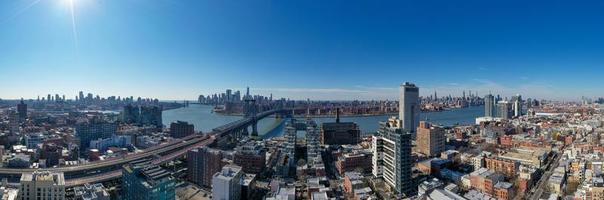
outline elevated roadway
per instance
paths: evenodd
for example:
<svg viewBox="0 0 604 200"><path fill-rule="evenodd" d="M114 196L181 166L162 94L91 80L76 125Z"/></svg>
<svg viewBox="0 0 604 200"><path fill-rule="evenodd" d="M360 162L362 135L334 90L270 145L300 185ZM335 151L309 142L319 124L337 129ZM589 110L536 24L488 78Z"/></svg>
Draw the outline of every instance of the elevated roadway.
<svg viewBox="0 0 604 200"><path fill-rule="evenodd" d="M228 135L234 131L247 127L259 120L279 112L283 112L286 110L280 110L276 109L263 112L257 114L255 118L244 118L215 128L210 132L204 135L193 135L172 141L159 146L146 149L144 152L127 155L123 157L115 158L87 163L79 165L40 169L28 168L0 168L0 178L7 178L10 180L18 180L22 173L31 172L38 170L46 170L56 172L62 172L65 174L66 184L70 186L82 185L83 183L98 182L105 181L121 177L121 166L131 162L148 158L153 158L153 163L158 164L164 163L182 156L188 151L192 149L209 145L215 142L220 138Z"/></svg>

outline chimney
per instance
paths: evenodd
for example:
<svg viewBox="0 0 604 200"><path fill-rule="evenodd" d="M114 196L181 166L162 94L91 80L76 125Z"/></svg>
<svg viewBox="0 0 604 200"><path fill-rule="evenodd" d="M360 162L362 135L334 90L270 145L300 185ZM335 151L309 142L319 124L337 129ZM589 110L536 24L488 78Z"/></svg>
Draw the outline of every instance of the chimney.
<svg viewBox="0 0 604 200"><path fill-rule="evenodd" d="M339 116L340 109L338 108L336 108L336 123L340 123L340 114Z"/></svg>

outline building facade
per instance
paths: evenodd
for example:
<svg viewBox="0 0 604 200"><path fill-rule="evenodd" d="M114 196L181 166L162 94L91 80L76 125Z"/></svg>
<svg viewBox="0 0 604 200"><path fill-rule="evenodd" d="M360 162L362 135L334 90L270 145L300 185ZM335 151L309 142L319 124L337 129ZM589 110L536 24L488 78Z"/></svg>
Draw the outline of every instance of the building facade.
<svg viewBox="0 0 604 200"><path fill-rule="evenodd" d="M372 141L373 142L372 147L373 154L372 158L373 172L373 176L377 178L383 178L386 183L398 193L402 193L410 196L415 193L415 188L412 184L412 166L413 162L411 158L411 133L402 131L404 130L400 127L401 121L395 118L391 118L386 122L380 122L380 127L377 134L373 136Z"/></svg>
<svg viewBox="0 0 604 200"><path fill-rule="evenodd" d="M326 145L337 145L354 144L358 144L360 140L360 134L361 132L357 124L352 122L345 122L341 123L335 122L337 123L323 123L321 127L321 144Z"/></svg>
<svg viewBox="0 0 604 200"><path fill-rule="evenodd" d="M359 127L356 123L352 122L340 122L339 111L339 107L336 111L336 123L323 123L321 126L321 144L326 145L337 145L354 144L358 144L361 138L360 134L361 134Z"/></svg>
<svg viewBox="0 0 604 200"><path fill-rule="evenodd" d="M80 142L79 148L81 152L87 152L84 150L88 149L92 140L105 139L110 138L117 133L118 126L117 123L107 122L98 119L94 119L89 122L76 125L76 135Z"/></svg>
<svg viewBox="0 0 604 200"><path fill-rule="evenodd" d="M495 99L493 95L491 94L489 94L484 97L485 105L485 117L495 117Z"/></svg>
<svg viewBox="0 0 604 200"><path fill-rule="evenodd" d="M47 171L36 171L32 173L23 173L20 180L20 184L19 188L20 192L20 199L25 200L65 200L65 181L63 173L54 173Z"/></svg>
<svg viewBox="0 0 604 200"><path fill-rule="evenodd" d="M243 173L241 167L233 165L227 165L222 168L222 170L217 173L213 176L212 183L212 199L217 200L237 200L241 199L241 192Z"/></svg>
<svg viewBox="0 0 604 200"><path fill-rule="evenodd" d="M187 176L188 180L201 186L206 187L211 187L211 184L213 175L221 170L223 166L222 158L222 154L219 150L213 149L206 147L190 150L187 154L187 162L188 168Z"/></svg>
<svg viewBox="0 0 604 200"><path fill-rule="evenodd" d="M372 170L372 166L371 164L372 160L372 156L371 152L357 151L359 152L353 152L344 154L338 158L335 164L337 171L342 175L347 172L351 172L359 170L363 173L369 174Z"/></svg>
<svg viewBox="0 0 604 200"><path fill-rule="evenodd" d="M176 198L175 189L175 180L169 172L156 165L153 165L147 161L143 163L133 163L123 166L122 175L122 198L130 200L173 200Z"/></svg>
<svg viewBox="0 0 604 200"><path fill-rule="evenodd" d="M194 125L183 121L175 121L177 122L172 122L170 125L170 133L173 138L182 138L191 135L195 134Z"/></svg>
<svg viewBox="0 0 604 200"><path fill-rule="evenodd" d="M134 123L138 123L140 120L140 109L138 106L134 106L129 104L129 105L124 106L122 113L121 112L122 118L122 122L130 124Z"/></svg>
<svg viewBox="0 0 604 200"><path fill-rule="evenodd" d="M415 138L416 129L419 124L420 105L419 92L419 88L414 84L406 82L400 86L399 111L399 118L402 122L402 127L401 127L404 131L412 133L412 137Z"/></svg>
<svg viewBox="0 0 604 200"><path fill-rule="evenodd" d="M110 195L106 188L100 183L92 184L88 184L88 183L83 186L74 187L73 189L74 191L74 195L76 200L111 200Z"/></svg>
<svg viewBox="0 0 604 200"><path fill-rule="evenodd" d="M486 168L504 174L509 177L514 177L518 171L519 163L511 160L492 158L485 158L485 164Z"/></svg>
<svg viewBox="0 0 604 200"><path fill-rule="evenodd" d="M417 130L417 135L416 139L418 152L423 154L427 156L437 156L445 150L445 140L444 129L437 127L433 127L430 123L422 121L419 126Z"/></svg>
<svg viewBox="0 0 604 200"><path fill-rule="evenodd" d="M246 173L250 173L255 174L261 173L266 165L266 151L262 145L262 143L253 142L249 142L236 149L236 152L234 156L234 163L239 166L241 166L242 170Z"/></svg>
<svg viewBox="0 0 604 200"><path fill-rule="evenodd" d="M28 109L27 104L25 104L23 100L22 98L20 102L17 106L17 110L19 119L20 122L24 122L27 118L27 111Z"/></svg>
<svg viewBox="0 0 604 200"><path fill-rule="evenodd" d="M140 109L141 113L140 114L140 124L143 125L150 125L154 126L158 128L163 128L162 115L163 108L160 106L142 106Z"/></svg>
<svg viewBox="0 0 604 200"><path fill-rule="evenodd" d="M506 101L499 101L497 105L498 109L498 111L497 113L500 118L505 119L511 119L513 115L512 105L510 102Z"/></svg>

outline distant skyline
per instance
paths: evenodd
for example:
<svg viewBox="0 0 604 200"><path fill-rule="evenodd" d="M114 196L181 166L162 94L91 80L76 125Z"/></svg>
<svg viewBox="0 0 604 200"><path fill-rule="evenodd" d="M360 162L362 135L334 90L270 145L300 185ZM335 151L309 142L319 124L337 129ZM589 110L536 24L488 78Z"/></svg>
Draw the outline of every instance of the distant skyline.
<svg viewBox="0 0 604 200"><path fill-rule="evenodd" d="M329 100L368 100L397 99L399 85L406 80L420 86L420 95L428 96L437 91L440 96L451 95L460 96L462 92L470 90L483 96L490 92L508 97L515 94L534 98L560 100L580 100L581 96L604 97L603 75L604 71L604 1L559 2L555 1L423 1L419 2L395 1L223 1L64 0L22 0L0 2L0 99L31 99L48 94L63 94L73 99L79 90L105 96L136 96L173 100L194 99L198 96L221 92L229 88L242 91L249 85L253 94L270 95L294 99Z"/></svg>

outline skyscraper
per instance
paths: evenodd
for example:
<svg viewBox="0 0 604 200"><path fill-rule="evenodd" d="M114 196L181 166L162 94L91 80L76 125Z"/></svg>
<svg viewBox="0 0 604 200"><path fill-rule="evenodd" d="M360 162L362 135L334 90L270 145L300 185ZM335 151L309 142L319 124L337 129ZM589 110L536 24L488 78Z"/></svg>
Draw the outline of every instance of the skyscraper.
<svg viewBox="0 0 604 200"><path fill-rule="evenodd" d="M512 99L511 104L512 102L512 108L514 117L520 117L522 114L523 113L522 108L522 98L520 94L518 94L512 97Z"/></svg>
<svg viewBox="0 0 604 200"><path fill-rule="evenodd" d="M79 101L83 101L85 97L84 98L84 94L83 91L80 91L78 95L79 99Z"/></svg>
<svg viewBox="0 0 604 200"><path fill-rule="evenodd" d="M419 124L420 105L419 96L419 88L415 86L416 85L408 82L406 82L400 86L399 112L399 117L402 122L402 126L401 128L412 133L412 137L415 138L416 129Z"/></svg>
<svg viewBox="0 0 604 200"><path fill-rule="evenodd" d="M246 99L250 98L250 90L248 86L246 89L246 93L245 97Z"/></svg>
<svg viewBox="0 0 604 200"><path fill-rule="evenodd" d="M506 101L499 101L497 105L498 111L498 115L500 118L507 119L511 119L511 118L513 115L512 105L510 102Z"/></svg>
<svg viewBox="0 0 604 200"><path fill-rule="evenodd" d="M527 110L531 109L532 107L532 101L534 101L530 98L528 98L525 103L526 105Z"/></svg>
<svg viewBox="0 0 604 200"><path fill-rule="evenodd" d="M140 109L141 113L140 114L140 124L143 125L151 125L155 126L159 128L163 127L162 118L162 107L158 106L142 106Z"/></svg>
<svg viewBox="0 0 604 200"><path fill-rule="evenodd" d="M232 95L232 91L231 89L227 89L226 92L226 96L225 101L228 102L232 102L233 100Z"/></svg>
<svg viewBox="0 0 604 200"><path fill-rule="evenodd" d="M129 104L125 106L124 107L122 113L121 112L122 118L122 122L130 124L134 123L138 123L140 120L140 109L138 106L134 106L130 104Z"/></svg>
<svg viewBox="0 0 604 200"><path fill-rule="evenodd" d="M25 104L22 98L20 102L17 106L17 110L20 122L24 122L27 118L27 104Z"/></svg>
<svg viewBox="0 0 604 200"><path fill-rule="evenodd" d="M495 115L495 99L493 95L489 94L485 96L485 117L494 117Z"/></svg>
<svg viewBox="0 0 604 200"><path fill-rule="evenodd" d="M241 100L241 93L240 91L236 91L233 96L233 101L236 102L240 102Z"/></svg>
<svg viewBox="0 0 604 200"><path fill-rule="evenodd" d="M386 122L380 122L380 126L376 135L372 136L372 149L373 155L372 159L373 171L373 176L377 178L381 178L395 191L400 194L404 194L408 196L414 195L416 186L415 188L412 184L412 168L413 162L411 158L411 135L409 132L405 132L401 127L401 121L393 116Z"/></svg>

